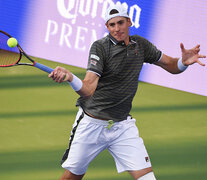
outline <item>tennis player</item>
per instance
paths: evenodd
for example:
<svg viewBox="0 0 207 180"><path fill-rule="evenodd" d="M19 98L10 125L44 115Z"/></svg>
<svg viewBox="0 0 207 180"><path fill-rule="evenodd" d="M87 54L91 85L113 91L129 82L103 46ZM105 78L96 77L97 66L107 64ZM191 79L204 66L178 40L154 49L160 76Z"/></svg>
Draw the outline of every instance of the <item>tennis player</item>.
<svg viewBox="0 0 207 180"><path fill-rule="evenodd" d="M116 166L118 172L128 171L135 180L156 180L155 176L153 172L149 156L147 152L142 139L139 135L139 131L135 124L135 119L129 114L132 106L132 101L138 86L138 77L144 62L154 64L159 66L171 73L176 74L183 72L190 65L197 63L204 67L204 64L198 59L207 57L199 54L200 48L200 44L191 49L186 50L181 42L180 46L182 53L181 58L175 58L167 56L146 39L137 35L129 36L129 28L132 24L126 9L121 5L115 5L108 8L106 12L105 19L106 26L109 32L109 35L93 43L90 49L87 72L83 81L66 69L58 66L49 76L55 81L60 83L64 81L69 81L72 87L81 97L76 101L79 108L71 134L69 142L69 146L64 155L62 161L62 167L66 169L60 180L81 180L86 172L89 164L99 153L106 149L108 150L115 160Z"/></svg>

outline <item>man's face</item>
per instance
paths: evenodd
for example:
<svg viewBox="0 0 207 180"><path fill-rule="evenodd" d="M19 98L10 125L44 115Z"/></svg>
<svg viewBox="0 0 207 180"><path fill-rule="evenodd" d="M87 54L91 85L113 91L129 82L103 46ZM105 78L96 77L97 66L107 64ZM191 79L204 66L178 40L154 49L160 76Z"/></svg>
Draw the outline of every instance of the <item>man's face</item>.
<svg viewBox="0 0 207 180"><path fill-rule="evenodd" d="M106 23L106 25L108 30L113 37L118 41L124 41L127 46L129 42L129 27L131 26L131 22L129 18L121 17L115 17L111 19Z"/></svg>

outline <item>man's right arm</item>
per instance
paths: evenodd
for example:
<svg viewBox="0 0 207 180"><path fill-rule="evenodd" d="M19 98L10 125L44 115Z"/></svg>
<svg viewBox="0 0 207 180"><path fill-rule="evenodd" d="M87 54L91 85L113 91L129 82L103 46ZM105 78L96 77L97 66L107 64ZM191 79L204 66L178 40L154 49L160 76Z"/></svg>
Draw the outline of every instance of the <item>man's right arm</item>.
<svg viewBox="0 0 207 180"><path fill-rule="evenodd" d="M70 71L62 67L56 67L53 72L50 73L48 77L52 78L55 81L59 83L65 82L66 81L71 82L69 83L73 85L71 85L74 89L73 84L75 85L75 89L79 89L76 92L81 96L86 98L91 97L94 93L96 89L98 83L99 77L97 74L90 71L87 72L85 76L84 80L81 80L70 72Z"/></svg>
<svg viewBox="0 0 207 180"><path fill-rule="evenodd" d="M98 75L94 73L89 71L90 72L87 72L83 81L81 82L83 82L83 86L82 87L79 92L78 90L77 92L80 96L85 97L87 98L92 96L94 93L97 87L99 79L99 76Z"/></svg>

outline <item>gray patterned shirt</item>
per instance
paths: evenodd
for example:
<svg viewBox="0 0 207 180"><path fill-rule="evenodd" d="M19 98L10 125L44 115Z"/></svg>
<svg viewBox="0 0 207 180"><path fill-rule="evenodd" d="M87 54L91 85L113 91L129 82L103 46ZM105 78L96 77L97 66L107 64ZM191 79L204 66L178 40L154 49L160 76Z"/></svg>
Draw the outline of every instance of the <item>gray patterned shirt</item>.
<svg viewBox="0 0 207 180"><path fill-rule="evenodd" d="M87 70L96 73L100 78L98 83L97 88L93 96L87 99L82 97L78 98L77 105L82 107L85 111L91 114L96 117L103 119L111 119L117 121L125 120L129 114L132 106L132 101L137 90L138 84L138 78L142 67L144 62L153 63L157 61L161 58L162 52L155 47L154 45L144 38L137 35L130 36L130 41L127 47L124 42L119 42L115 39L109 34L109 35L101 39L94 42L91 47L89 55L88 66Z"/></svg>

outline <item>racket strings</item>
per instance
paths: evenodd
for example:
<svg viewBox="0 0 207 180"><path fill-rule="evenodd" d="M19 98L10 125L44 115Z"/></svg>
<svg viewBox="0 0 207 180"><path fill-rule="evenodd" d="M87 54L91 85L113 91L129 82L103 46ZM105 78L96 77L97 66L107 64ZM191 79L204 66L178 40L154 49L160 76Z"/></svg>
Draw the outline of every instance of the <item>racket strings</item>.
<svg viewBox="0 0 207 180"><path fill-rule="evenodd" d="M19 61L21 54L20 56L20 52L17 46L12 48L7 45L7 41L9 38L8 36L2 33L0 33L0 66L5 67L3 66L7 67L5 66L11 66L15 64Z"/></svg>

